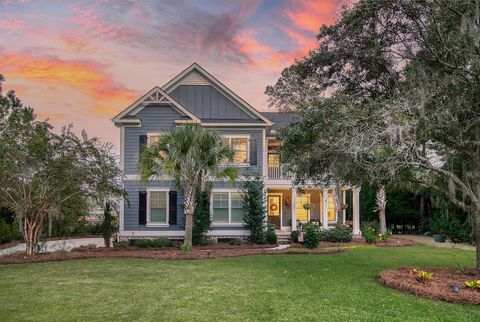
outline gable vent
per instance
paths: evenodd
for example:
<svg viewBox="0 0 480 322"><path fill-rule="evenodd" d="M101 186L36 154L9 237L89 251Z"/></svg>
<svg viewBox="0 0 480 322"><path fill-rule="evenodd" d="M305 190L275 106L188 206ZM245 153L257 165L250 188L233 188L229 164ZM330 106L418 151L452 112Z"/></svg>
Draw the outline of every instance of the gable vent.
<svg viewBox="0 0 480 322"><path fill-rule="evenodd" d="M210 85L208 81L198 73L196 72L192 72L191 74L187 75L180 85Z"/></svg>

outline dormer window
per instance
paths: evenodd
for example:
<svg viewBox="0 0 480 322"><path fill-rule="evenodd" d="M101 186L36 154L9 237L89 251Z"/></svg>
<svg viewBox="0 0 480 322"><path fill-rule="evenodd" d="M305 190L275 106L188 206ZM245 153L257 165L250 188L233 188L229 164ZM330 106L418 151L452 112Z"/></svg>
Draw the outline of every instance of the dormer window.
<svg viewBox="0 0 480 322"><path fill-rule="evenodd" d="M223 144L230 146L234 152L233 160L233 164L245 164L249 163L249 141L250 137L242 135L226 135L222 136L222 140Z"/></svg>

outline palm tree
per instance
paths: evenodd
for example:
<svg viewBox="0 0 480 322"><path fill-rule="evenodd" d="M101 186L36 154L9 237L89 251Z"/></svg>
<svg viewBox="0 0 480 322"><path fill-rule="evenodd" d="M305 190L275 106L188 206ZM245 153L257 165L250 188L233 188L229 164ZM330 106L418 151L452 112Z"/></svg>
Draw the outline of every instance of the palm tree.
<svg viewBox="0 0 480 322"><path fill-rule="evenodd" d="M151 144L143 151L140 161L141 178L145 181L166 176L173 178L178 189L184 191L185 227L185 243L190 247L192 243L193 214L197 204L196 193L199 189L203 189L204 183L207 176L222 179L226 178L232 181L237 177L237 169L225 165L233 161L233 151L230 147L223 144L219 135L215 132L206 130L197 125L188 125L184 127L174 128L163 134L158 142Z"/></svg>

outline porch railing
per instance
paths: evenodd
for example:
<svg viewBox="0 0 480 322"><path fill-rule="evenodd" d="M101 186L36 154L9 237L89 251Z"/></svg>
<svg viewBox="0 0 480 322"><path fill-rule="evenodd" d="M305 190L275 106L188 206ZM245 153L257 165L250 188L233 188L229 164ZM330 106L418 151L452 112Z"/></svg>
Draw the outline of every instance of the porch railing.
<svg viewBox="0 0 480 322"><path fill-rule="evenodd" d="M269 165L268 168L268 178L271 179L288 179L289 177L286 172L286 171L283 170L281 166L275 166Z"/></svg>

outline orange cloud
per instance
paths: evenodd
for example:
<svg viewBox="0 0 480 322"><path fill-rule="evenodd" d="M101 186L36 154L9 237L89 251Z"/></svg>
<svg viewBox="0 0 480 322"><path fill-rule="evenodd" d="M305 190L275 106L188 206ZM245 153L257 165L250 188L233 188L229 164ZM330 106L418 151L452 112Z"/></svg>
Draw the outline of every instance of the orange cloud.
<svg viewBox="0 0 480 322"><path fill-rule="evenodd" d="M294 50L288 51L280 51L273 48L256 40L255 37L256 32L253 30L242 32L236 36L233 40L239 52L250 58L250 67L261 69L268 69L275 71L284 68L293 63L295 59L301 59L312 49L316 46L316 41L314 36L308 37L298 32L292 30L284 29L284 32L295 42L297 46Z"/></svg>
<svg viewBox="0 0 480 322"><path fill-rule="evenodd" d="M68 61L53 57L41 57L18 53L0 53L2 58L0 61L0 71L8 78L15 78L24 79L50 85L62 84L78 90L90 97L96 102L95 106L89 107L89 110L98 115L106 115L111 116L130 103L134 100L136 96L134 92L129 90L123 86L114 82L110 76L102 70L103 66L99 64L87 61Z"/></svg>
<svg viewBox="0 0 480 322"><path fill-rule="evenodd" d="M332 24L335 22L338 9L340 8L343 1L339 0L321 0L317 1L295 1L293 4L295 8L288 8L284 10L284 14L299 28L308 31L318 33L320 26L324 24Z"/></svg>

